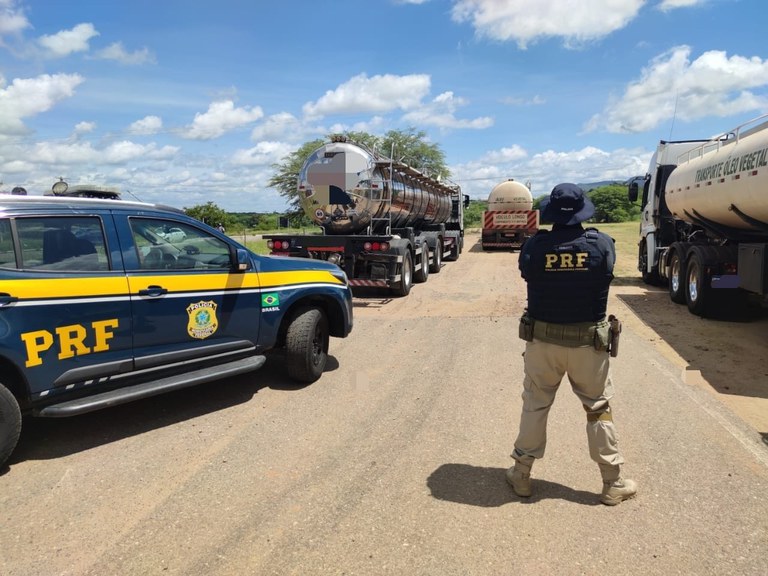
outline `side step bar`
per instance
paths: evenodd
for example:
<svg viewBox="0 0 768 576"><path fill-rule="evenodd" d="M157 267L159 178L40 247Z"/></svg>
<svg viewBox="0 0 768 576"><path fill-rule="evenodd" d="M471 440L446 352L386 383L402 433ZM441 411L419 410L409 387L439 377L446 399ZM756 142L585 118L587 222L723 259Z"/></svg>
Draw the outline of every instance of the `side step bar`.
<svg viewBox="0 0 768 576"><path fill-rule="evenodd" d="M65 417L77 415L161 394L167 392L184 388L256 370L262 367L266 361L266 357L262 355L257 355L227 363L200 369L160 379L124 387L85 397L62 402L45 407L35 412L35 416L46 417Z"/></svg>

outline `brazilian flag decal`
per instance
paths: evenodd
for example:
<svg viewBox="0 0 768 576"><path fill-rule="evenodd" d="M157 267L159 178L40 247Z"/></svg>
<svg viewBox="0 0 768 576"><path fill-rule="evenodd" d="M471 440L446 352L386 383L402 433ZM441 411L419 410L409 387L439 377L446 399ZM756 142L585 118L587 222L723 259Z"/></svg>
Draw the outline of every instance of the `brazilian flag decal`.
<svg viewBox="0 0 768 576"><path fill-rule="evenodd" d="M280 305L279 298L279 293L263 293L261 299L262 307L275 307Z"/></svg>

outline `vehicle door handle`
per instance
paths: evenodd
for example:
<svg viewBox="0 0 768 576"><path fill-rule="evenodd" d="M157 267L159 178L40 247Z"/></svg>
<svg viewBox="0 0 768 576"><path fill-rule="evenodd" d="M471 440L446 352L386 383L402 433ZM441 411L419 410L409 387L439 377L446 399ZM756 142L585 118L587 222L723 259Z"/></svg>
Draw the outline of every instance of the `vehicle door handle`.
<svg viewBox="0 0 768 576"><path fill-rule="evenodd" d="M10 294L6 293L0 293L0 306L4 306L18 301L18 297L11 296Z"/></svg>
<svg viewBox="0 0 768 576"><path fill-rule="evenodd" d="M139 290L138 294L141 296L159 297L168 293L168 290L158 285L150 285L145 289Z"/></svg>

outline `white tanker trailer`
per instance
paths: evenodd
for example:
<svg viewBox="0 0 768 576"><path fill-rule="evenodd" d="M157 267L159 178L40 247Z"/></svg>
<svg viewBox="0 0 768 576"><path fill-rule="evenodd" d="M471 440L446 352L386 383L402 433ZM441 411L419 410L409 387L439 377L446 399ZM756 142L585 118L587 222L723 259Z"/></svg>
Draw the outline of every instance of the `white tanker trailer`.
<svg viewBox="0 0 768 576"><path fill-rule="evenodd" d="M513 179L509 179L493 187L489 196L487 210L483 212L483 223L481 235L481 246L483 250L520 248L527 238L533 235L538 231L539 223L539 210L532 210L533 198L529 187Z"/></svg>
<svg viewBox="0 0 768 576"><path fill-rule="evenodd" d="M457 260L463 249L464 235L463 212L469 200L458 187L430 177L407 165L380 154L360 144L349 142L343 137L337 137L310 153L298 175L298 190L303 210L320 228L322 234L265 236L272 254L277 255L322 259L336 263L345 271L352 287L387 287L402 297L408 294L413 282L425 282L430 272L439 273L443 260Z"/></svg>
<svg viewBox="0 0 768 576"><path fill-rule="evenodd" d="M642 193L642 215L638 265L645 282L651 284L667 282L672 301L686 303L691 313L709 315L730 304L742 301L748 292L765 297L768 293L768 115L764 115L710 140L660 142L644 181ZM630 201L638 200L639 188L637 180L629 186Z"/></svg>

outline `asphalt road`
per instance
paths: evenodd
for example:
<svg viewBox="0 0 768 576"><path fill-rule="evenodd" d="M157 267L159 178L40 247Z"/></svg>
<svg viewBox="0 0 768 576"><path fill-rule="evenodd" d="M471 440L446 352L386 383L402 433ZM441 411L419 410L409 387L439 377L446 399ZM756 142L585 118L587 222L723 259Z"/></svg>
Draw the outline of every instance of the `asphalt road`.
<svg viewBox="0 0 768 576"><path fill-rule="evenodd" d="M617 394L613 403L627 475L640 483L638 497L613 508L599 504L600 477L587 452L584 412L565 381L550 416L548 452L534 467L534 497L519 500L504 482L520 411L523 342L517 338L517 320L526 300L513 253L483 253L470 242L458 262L449 263L401 300L372 292L355 299L356 327L348 339L331 341L331 365L318 383L302 388L290 387L277 356L257 373L75 418L26 422L20 445L0 479L0 574L5 576L58 575L381 575L632 574L768 575L768 449L756 430L698 383L693 383L647 334L649 328L614 296L611 305L627 318L619 356L612 365Z"/></svg>

